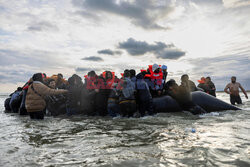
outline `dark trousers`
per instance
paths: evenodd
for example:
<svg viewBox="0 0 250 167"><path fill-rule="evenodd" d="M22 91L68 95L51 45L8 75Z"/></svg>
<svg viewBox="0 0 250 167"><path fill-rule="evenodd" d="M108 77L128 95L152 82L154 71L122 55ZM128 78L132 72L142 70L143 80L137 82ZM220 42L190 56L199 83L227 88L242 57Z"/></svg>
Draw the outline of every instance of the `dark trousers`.
<svg viewBox="0 0 250 167"><path fill-rule="evenodd" d="M32 119L36 119L40 120L44 119L44 110L36 112L29 112L30 118Z"/></svg>
<svg viewBox="0 0 250 167"><path fill-rule="evenodd" d="M122 115L124 117L132 117L133 115L136 111L136 104L137 103L133 102L127 101L129 102L124 102L120 103L121 116Z"/></svg>
<svg viewBox="0 0 250 167"><path fill-rule="evenodd" d="M145 116L146 112L146 110L149 115L153 115L153 104L152 100L147 100L149 101L141 101L139 104L139 111L141 115L141 116Z"/></svg>
<svg viewBox="0 0 250 167"><path fill-rule="evenodd" d="M242 101L240 96L238 95L239 96L231 95L230 96L230 101L232 105L235 105L235 103L240 104L242 104Z"/></svg>

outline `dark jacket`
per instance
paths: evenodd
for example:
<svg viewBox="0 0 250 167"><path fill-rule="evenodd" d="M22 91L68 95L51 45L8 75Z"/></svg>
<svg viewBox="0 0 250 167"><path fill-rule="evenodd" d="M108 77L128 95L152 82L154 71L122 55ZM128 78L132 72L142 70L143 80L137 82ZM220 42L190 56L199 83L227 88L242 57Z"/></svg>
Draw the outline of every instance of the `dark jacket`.
<svg viewBox="0 0 250 167"><path fill-rule="evenodd" d="M204 83L200 83L197 87L201 88L201 90L202 88L205 93L209 93L210 92L210 88L208 87L209 86Z"/></svg>
<svg viewBox="0 0 250 167"><path fill-rule="evenodd" d="M216 97L216 88L213 82L211 81L210 80L207 84L210 90L209 89L209 94Z"/></svg>
<svg viewBox="0 0 250 167"><path fill-rule="evenodd" d="M136 79L136 88L137 96L138 100L143 102L151 100L152 98L149 88L146 82L144 81L143 76L142 74L138 74L136 77L137 81Z"/></svg>
<svg viewBox="0 0 250 167"><path fill-rule="evenodd" d="M80 111L81 97L81 87L75 83L73 78L71 78L73 77L69 78L69 84L67 88L68 92L67 95L67 99L66 104L67 108L74 109L78 111L78 112ZM70 81L73 80L72 82Z"/></svg>

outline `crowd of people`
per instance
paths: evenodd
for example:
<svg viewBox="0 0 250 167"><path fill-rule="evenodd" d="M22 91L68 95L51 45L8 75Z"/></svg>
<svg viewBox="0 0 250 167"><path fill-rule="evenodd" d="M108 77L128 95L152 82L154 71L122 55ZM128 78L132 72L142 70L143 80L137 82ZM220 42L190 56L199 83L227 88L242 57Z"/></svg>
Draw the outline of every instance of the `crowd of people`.
<svg viewBox="0 0 250 167"><path fill-rule="evenodd" d="M31 119L43 119L45 114L55 116L66 114L69 116L80 114L91 116L108 116L117 117L115 116L127 117L151 115L155 114L153 103L153 98L155 98L168 95L175 99L183 110L191 111L194 114L198 114L207 112L192 102L190 93L194 91L203 91L213 96L216 96L216 89L210 77L200 79L197 88L194 82L190 80L187 74L181 75L181 83L179 86L174 79L167 81L167 65L149 65L148 70L142 70L137 75L134 69L128 70L127 68L119 79L114 72L109 71L105 71L98 76L95 71L91 71L84 77L84 82L81 77L75 74L66 80L64 79L62 74L55 75L48 77L43 73L35 73L32 77L22 88L20 87L5 100L5 107L6 111L18 113L21 115L25 115L29 114ZM237 89L230 84L224 89L229 88L231 92L232 90ZM236 97L236 93L232 94L232 96ZM238 86L244 90L239 84Z"/></svg>

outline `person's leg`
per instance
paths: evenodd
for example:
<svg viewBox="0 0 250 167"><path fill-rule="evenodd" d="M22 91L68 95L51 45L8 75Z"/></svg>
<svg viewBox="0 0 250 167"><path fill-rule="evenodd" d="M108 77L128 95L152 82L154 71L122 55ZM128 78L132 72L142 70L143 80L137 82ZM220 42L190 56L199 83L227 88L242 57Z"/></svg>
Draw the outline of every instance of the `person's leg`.
<svg viewBox="0 0 250 167"><path fill-rule="evenodd" d="M144 115L145 117L146 107L144 102L140 102L139 106L139 110L140 114L143 118Z"/></svg>
<svg viewBox="0 0 250 167"><path fill-rule="evenodd" d="M109 116L114 117L116 116L114 109L114 104L113 103L109 103L108 106L108 112Z"/></svg>
<svg viewBox="0 0 250 167"><path fill-rule="evenodd" d="M35 117L34 112L29 112L30 118L31 119L35 119Z"/></svg>
<svg viewBox="0 0 250 167"><path fill-rule="evenodd" d="M145 103L146 105L146 111L147 111L149 115L153 115L154 114L153 105L152 99Z"/></svg>
<svg viewBox="0 0 250 167"><path fill-rule="evenodd" d="M230 103L233 105L235 105L235 96L231 95L230 96Z"/></svg>
<svg viewBox="0 0 250 167"><path fill-rule="evenodd" d="M133 116L136 111L136 103L132 102L128 102L127 105L127 109L128 117L133 117Z"/></svg>
<svg viewBox="0 0 250 167"><path fill-rule="evenodd" d="M239 95L236 99L236 103L238 104L242 104L242 101L240 96Z"/></svg>
<svg viewBox="0 0 250 167"><path fill-rule="evenodd" d="M127 116L127 107L126 103L122 103L120 104L121 116L123 117Z"/></svg>
<svg viewBox="0 0 250 167"><path fill-rule="evenodd" d="M39 119L40 120L44 119L44 110L36 112L35 113L35 119Z"/></svg>

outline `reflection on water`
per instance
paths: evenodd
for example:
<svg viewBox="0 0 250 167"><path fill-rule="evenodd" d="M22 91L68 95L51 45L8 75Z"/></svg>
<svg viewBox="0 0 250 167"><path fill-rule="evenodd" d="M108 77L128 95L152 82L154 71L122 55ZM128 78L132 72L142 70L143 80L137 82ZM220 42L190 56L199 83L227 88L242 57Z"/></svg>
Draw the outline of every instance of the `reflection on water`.
<svg viewBox="0 0 250 167"><path fill-rule="evenodd" d="M218 113L211 113L200 116L195 116L183 113L159 114L153 117L146 117L138 119L133 118L127 119L116 119L95 117L91 118L86 117L62 118L56 118L48 117L41 121L33 121L26 117L21 117L15 114L7 114L3 113L3 103L5 96L0 96L0 166L127 166L232 166L250 166L250 116L249 112L250 106L250 102L245 102L245 105L239 106L244 109L241 111L226 111ZM228 96L223 94L219 94L219 98L228 101ZM192 127L195 131L192 132Z"/></svg>

